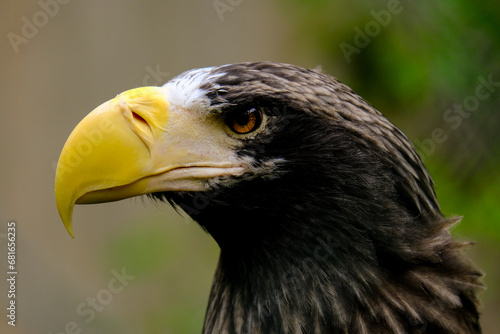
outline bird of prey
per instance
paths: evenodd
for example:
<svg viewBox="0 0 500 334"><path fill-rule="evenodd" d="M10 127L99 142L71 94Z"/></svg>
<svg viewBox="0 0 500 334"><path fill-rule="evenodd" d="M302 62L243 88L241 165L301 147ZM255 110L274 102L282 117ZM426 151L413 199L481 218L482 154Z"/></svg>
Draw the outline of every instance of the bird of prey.
<svg viewBox="0 0 500 334"><path fill-rule="evenodd" d="M482 287L480 271L464 256L463 251L470 243L453 240L448 229L461 218L445 218L440 210L430 175L407 137L378 111L349 88L331 76L292 65L268 62L253 62L190 70L174 78L161 87L142 87L126 91L98 107L82 120L69 137L62 151L57 167L55 189L58 211L69 233L73 236L72 213L75 204L106 202L142 195L166 201L188 214L215 239L220 247L220 257L211 291L203 329L203 333L480 333L477 293Z"/></svg>

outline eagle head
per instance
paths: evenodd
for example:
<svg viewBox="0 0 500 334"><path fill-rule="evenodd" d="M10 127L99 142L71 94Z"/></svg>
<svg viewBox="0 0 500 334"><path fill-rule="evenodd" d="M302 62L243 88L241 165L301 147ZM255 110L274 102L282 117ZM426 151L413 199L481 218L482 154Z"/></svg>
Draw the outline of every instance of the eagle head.
<svg viewBox="0 0 500 334"><path fill-rule="evenodd" d="M204 327L205 333L393 333L411 332L479 333L476 292L481 274L465 260L458 249L467 244L453 241L448 228L459 220L441 215L430 175L407 137L378 111L348 87L329 75L287 64L258 62L234 64L186 71L160 87L141 87L124 92L98 107L80 122L66 142L58 163L55 188L58 211L71 236L73 205L114 201L141 195L167 201L188 214L213 236L220 246L221 255L211 294Z"/></svg>

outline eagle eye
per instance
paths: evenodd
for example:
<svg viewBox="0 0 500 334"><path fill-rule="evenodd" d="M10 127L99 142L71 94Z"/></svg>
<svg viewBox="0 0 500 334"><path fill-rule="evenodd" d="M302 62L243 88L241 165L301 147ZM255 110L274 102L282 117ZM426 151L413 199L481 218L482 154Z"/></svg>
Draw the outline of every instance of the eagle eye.
<svg viewBox="0 0 500 334"><path fill-rule="evenodd" d="M236 111L228 113L226 117L226 123L232 131L238 134L246 134L251 132L255 130L261 125L262 115L261 111L255 108L251 108L249 109Z"/></svg>

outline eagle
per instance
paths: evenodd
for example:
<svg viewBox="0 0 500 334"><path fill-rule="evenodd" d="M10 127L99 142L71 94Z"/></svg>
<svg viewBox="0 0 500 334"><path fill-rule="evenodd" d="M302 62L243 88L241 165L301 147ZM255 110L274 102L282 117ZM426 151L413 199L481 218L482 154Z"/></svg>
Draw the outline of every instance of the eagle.
<svg viewBox="0 0 500 334"><path fill-rule="evenodd" d="M76 126L63 147L56 171L55 192L58 211L69 233L73 237L72 216L74 205L114 201L141 195L172 204L178 211L184 211L215 239L220 247L220 256L209 298L202 333L480 333L477 292L482 289L481 272L463 253L472 242L454 240L448 230L460 221L460 217L445 218L440 210L431 177L408 137L370 104L332 76L288 64L268 62L247 62L191 70L181 74L160 87L141 87L126 91L97 107Z"/></svg>

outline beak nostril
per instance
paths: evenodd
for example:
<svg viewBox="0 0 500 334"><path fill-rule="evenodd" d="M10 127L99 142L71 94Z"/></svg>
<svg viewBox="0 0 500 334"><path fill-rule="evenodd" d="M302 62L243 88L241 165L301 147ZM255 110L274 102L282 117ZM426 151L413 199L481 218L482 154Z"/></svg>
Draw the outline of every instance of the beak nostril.
<svg viewBox="0 0 500 334"><path fill-rule="evenodd" d="M150 143L152 142L153 138L153 130L148 121L142 116L138 113L132 110L130 110L132 115L132 119L130 121L133 131L143 140L145 144Z"/></svg>
<svg viewBox="0 0 500 334"><path fill-rule="evenodd" d="M149 125L147 121L140 115L133 111L132 110L132 114L134 121L138 122L149 127Z"/></svg>

